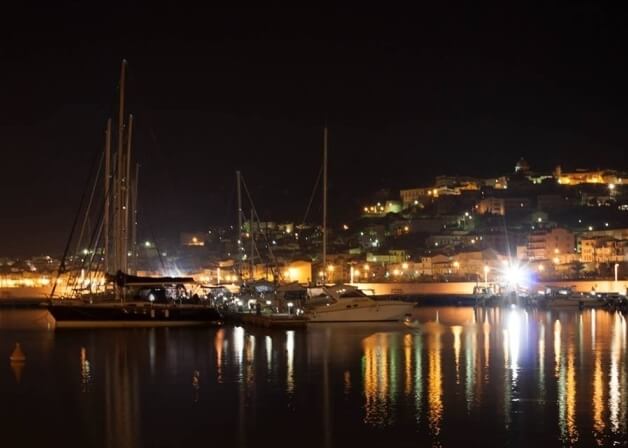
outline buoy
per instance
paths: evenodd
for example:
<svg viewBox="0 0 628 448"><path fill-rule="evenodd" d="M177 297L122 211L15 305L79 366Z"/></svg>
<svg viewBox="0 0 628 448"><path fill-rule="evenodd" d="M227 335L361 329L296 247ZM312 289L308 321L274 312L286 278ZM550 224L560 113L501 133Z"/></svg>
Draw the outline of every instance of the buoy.
<svg viewBox="0 0 628 448"><path fill-rule="evenodd" d="M16 343L16 344L15 348L10 357L11 364L12 363L22 363L26 361L26 358L21 348L20 343Z"/></svg>

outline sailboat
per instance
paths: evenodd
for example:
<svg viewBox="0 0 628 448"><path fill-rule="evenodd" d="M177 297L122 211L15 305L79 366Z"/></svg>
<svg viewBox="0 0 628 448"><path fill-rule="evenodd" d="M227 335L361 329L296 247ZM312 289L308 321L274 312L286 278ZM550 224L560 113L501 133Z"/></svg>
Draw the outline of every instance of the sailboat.
<svg viewBox="0 0 628 448"><path fill-rule="evenodd" d="M221 320L221 314L207 301L203 302L190 294L186 286L194 285L194 279L187 277L141 277L130 274L129 255L136 256L137 188L138 169L136 165L135 178L131 176L132 156L133 114L125 121L125 83L127 63L124 59L121 66L117 135L117 149L112 159L111 149L112 131L111 118L108 119L105 135L104 164L103 206L99 215L98 224L92 233L90 244L93 250L85 249L83 253L88 261L87 266L80 269L80 277L67 275L66 293L70 290L70 297L55 297L56 286L62 282L62 273L68 275L69 252L78 218L73 226L51 294L48 310L55 320L57 327L163 326L190 325L202 325ZM99 174L94 177L94 183L77 243L77 251L79 251L92 205Z"/></svg>
<svg viewBox="0 0 628 448"><path fill-rule="evenodd" d="M389 300L378 300L370 297L353 285L339 285L329 286L325 281L321 288L316 288L318 292L317 297L313 297L306 303L304 316L308 319L308 323L353 322L374 322L397 321L405 319L411 312L415 304L401 301ZM327 253L327 177L328 129L325 125L323 140L323 240L322 248L323 278L326 281Z"/></svg>

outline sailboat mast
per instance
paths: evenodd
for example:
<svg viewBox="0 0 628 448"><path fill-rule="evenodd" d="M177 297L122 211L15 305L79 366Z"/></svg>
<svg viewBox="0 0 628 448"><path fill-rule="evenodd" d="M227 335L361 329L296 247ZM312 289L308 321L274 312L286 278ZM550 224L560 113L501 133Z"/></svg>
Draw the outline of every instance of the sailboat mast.
<svg viewBox="0 0 628 448"><path fill-rule="evenodd" d="M254 254L255 248L255 243L253 227L254 223L254 210L255 209L251 208L249 229L251 242L250 263L250 280L253 282L255 274Z"/></svg>
<svg viewBox="0 0 628 448"><path fill-rule="evenodd" d="M238 261L238 265L236 269L239 273L240 269L239 263L242 259L241 254L241 240L242 218L242 206L241 183L241 172L236 170L237 192L237 227L236 232L237 254L236 258Z"/></svg>
<svg viewBox="0 0 628 448"><path fill-rule="evenodd" d="M132 209L131 218L132 222L131 239L131 248L133 264L133 269L136 274L137 270L137 228L138 198L138 193L139 171L140 165L136 164L132 190Z"/></svg>
<svg viewBox="0 0 628 448"><path fill-rule="evenodd" d="M123 178L125 171L124 166L124 131L125 97L125 82L127 61L123 60L121 66L119 97L118 123L117 134L117 169L115 218L116 222L115 231L116 263L115 268L116 272L123 269L123 255L122 250L123 246L122 241L123 214L122 205L123 204L122 189Z"/></svg>
<svg viewBox="0 0 628 448"><path fill-rule="evenodd" d="M123 209L123 177L125 172L124 157L124 132L125 86L127 60L123 60L121 66L119 100L118 122L117 133L117 151L114 208L114 237L115 257L114 272L116 273L124 269L124 260L122 236L123 236L123 220L124 216ZM121 299L121 288L116 286L116 299Z"/></svg>
<svg viewBox="0 0 628 448"><path fill-rule="evenodd" d="M111 169L111 131L112 121L110 117L107 121L105 136L105 162L104 185L104 210L103 214L104 220L103 224L104 228L104 266L105 274L109 272L110 265L109 244L109 228L110 206L110 191L111 181L110 177Z"/></svg>
<svg viewBox="0 0 628 448"><path fill-rule="evenodd" d="M127 143L125 165L126 172L123 179L124 195L123 217L122 250L123 272L128 273L128 258L129 232L130 214L131 184L130 178L131 173L132 138L134 118L130 113L127 136Z"/></svg>
<svg viewBox="0 0 628 448"><path fill-rule="evenodd" d="M328 130L326 124L324 128L323 151L323 227L322 231L323 235L323 244L322 248L323 252L322 256L323 268L323 279L326 280L327 258L327 175L328 177L327 168L327 150Z"/></svg>

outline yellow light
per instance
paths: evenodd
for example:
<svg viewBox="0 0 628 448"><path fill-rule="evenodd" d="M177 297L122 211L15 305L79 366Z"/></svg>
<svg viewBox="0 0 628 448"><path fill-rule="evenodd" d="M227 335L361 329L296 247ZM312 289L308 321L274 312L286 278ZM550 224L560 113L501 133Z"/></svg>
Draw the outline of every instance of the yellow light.
<svg viewBox="0 0 628 448"><path fill-rule="evenodd" d="M368 264L364 264L363 268L365 271L369 271L370 267Z"/></svg>
<svg viewBox="0 0 628 448"><path fill-rule="evenodd" d="M348 225L344 224L343 227L344 230L348 230L349 229Z"/></svg>
<svg viewBox="0 0 628 448"><path fill-rule="evenodd" d="M560 261L558 257L554 257L553 260L554 264L559 264Z"/></svg>
<svg viewBox="0 0 628 448"><path fill-rule="evenodd" d="M196 244L198 241L197 237L193 237L192 240L192 242Z"/></svg>
<svg viewBox="0 0 628 448"><path fill-rule="evenodd" d="M403 263L402 265L402 269L407 270L408 268L408 263Z"/></svg>
<svg viewBox="0 0 628 448"><path fill-rule="evenodd" d="M324 275L324 273L322 270L318 272L318 276L321 277L325 276Z"/></svg>
<svg viewBox="0 0 628 448"><path fill-rule="evenodd" d="M490 267L488 266L484 266L484 273L488 274L490 270Z"/></svg>
<svg viewBox="0 0 628 448"><path fill-rule="evenodd" d="M400 275L400 271L398 269L394 269L393 271L393 275L396 276Z"/></svg>
<svg viewBox="0 0 628 448"><path fill-rule="evenodd" d="M354 268L354 274L357 278L358 277L360 276L360 272L359 270L355 270Z"/></svg>
<svg viewBox="0 0 628 448"><path fill-rule="evenodd" d="M333 272L335 268L333 265L329 265L328 264L327 269L329 272Z"/></svg>
<svg viewBox="0 0 628 448"><path fill-rule="evenodd" d="M542 272L545 269L543 264L541 264L538 266L538 270Z"/></svg>
<svg viewBox="0 0 628 448"><path fill-rule="evenodd" d="M409 232L409 226L405 225L407 226L404 226L404 230L405 232Z"/></svg>
<svg viewBox="0 0 628 448"><path fill-rule="evenodd" d="M459 268L460 267L460 263L458 261L454 261L453 265L455 268Z"/></svg>

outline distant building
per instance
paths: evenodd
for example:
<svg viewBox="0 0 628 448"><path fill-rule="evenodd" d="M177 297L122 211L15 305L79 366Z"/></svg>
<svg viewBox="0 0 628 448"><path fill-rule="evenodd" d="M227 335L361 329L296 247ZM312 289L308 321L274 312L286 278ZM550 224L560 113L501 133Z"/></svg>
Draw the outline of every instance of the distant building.
<svg viewBox="0 0 628 448"><path fill-rule="evenodd" d="M193 247L195 246L200 247L205 246L206 238L206 232L184 232L186 233L181 233L180 238L180 244L183 246Z"/></svg>
<svg viewBox="0 0 628 448"><path fill-rule="evenodd" d="M532 261L539 260L548 260L561 259L561 255L573 254L575 245L575 238L573 233L566 229L560 228L554 228L550 229L543 229L532 232L528 238L528 247L527 251L528 259Z"/></svg>
<svg viewBox="0 0 628 448"><path fill-rule="evenodd" d="M384 202L378 202L375 204L365 206L362 211L362 217L382 217L390 213L400 213L402 209L402 203L399 201L389 200Z"/></svg>
<svg viewBox="0 0 628 448"><path fill-rule="evenodd" d="M621 173L615 170L590 170L580 169L570 172L564 172L559 165L555 170L554 175L558 183L564 185L595 184L620 185L628 184L628 175L625 173Z"/></svg>
<svg viewBox="0 0 628 448"><path fill-rule="evenodd" d="M413 205L424 204L427 200L432 198L433 188L414 188L412 189L408 189L400 190L400 196L401 200L402 208L405 209Z"/></svg>
<svg viewBox="0 0 628 448"><path fill-rule="evenodd" d="M628 261L628 240L624 239L618 239L608 236L596 236L582 239L581 240L581 256L580 260L584 263L616 263Z"/></svg>
<svg viewBox="0 0 628 448"><path fill-rule="evenodd" d="M477 203L475 209L478 214L486 214L499 215L503 216L509 214L526 212L530 210L530 200L527 198L508 198L488 197L483 199Z"/></svg>

